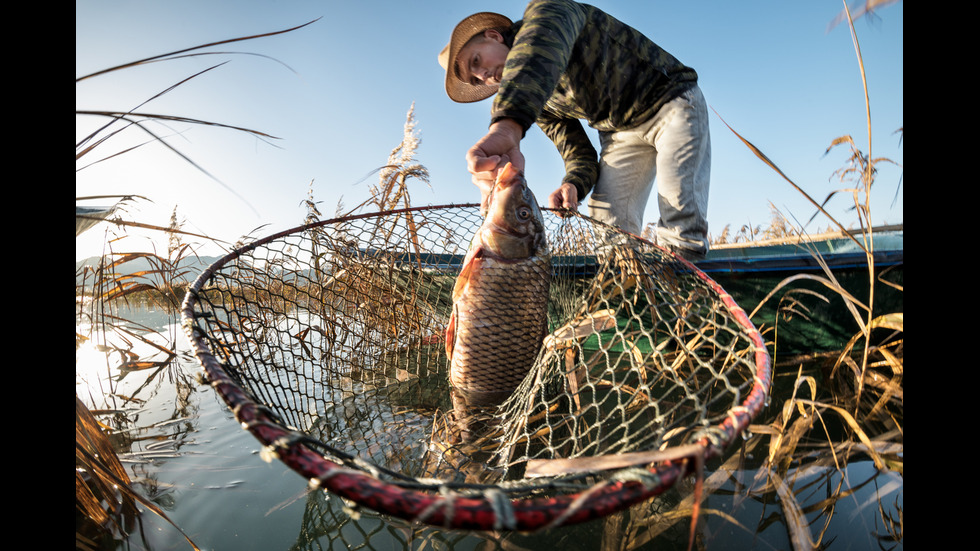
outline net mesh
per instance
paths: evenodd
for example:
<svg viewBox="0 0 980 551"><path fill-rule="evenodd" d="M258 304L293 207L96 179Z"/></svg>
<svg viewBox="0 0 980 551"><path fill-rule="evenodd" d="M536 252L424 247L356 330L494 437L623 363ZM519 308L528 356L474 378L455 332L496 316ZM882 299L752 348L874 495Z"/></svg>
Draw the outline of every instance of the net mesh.
<svg viewBox="0 0 980 551"><path fill-rule="evenodd" d="M609 514L664 491L694 468L695 463L719 455L739 436L766 401L771 380L770 360L762 339L745 314L722 289L696 268L650 243L575 213L563 216L544 211L553 272L548 306L549 333L531 370L515 392L499 404L474 404L450 386L444 332L452 307L452 290L467 246L483 220L476 205L415 208L352 216L310 224L265 238L238 249L209 267L191 287L183 307L184 328L194 351L216 389L241 422L264 446L264 455L277 457L303 476L334 493L385 514L440 526L480 529L532 529L582 521Z"/></svg>

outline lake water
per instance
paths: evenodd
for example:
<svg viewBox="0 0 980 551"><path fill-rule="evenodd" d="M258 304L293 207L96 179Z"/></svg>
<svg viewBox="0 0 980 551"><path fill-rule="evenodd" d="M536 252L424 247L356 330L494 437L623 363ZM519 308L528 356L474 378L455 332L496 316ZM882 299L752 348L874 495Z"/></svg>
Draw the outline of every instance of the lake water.
<svg viewBox="0 0 980 551"><path fill-rule="evenodd" d="M139 492L153 501L201 549L228 550L311 550L334 549L571 550L686 549L691 518L684 504L693 487L693 480L685 480L661 496L619 514L588 523L534 533L472 533L441 530L383 518L369 510L353 510L342 499L308 487L304 479L277 461L268 463L259 456L260 443L241 427L219 397L200 377L202 373L174 319L162 312L140 309L122 313L158 331L164 340L175 339L179 355L163 369L106 373L105 361L91 363L96 355L83 348L76 361L76 394L91 408L117 408L117 414L98 418L119 431L113 441ZM821 542L829 549L902 549L903 543L889 532L888 519L900 519L903 508L903 476L893 472L878 472L870 461L852 461L843 474L832 468L804 466L794 470L796 498L814 536L824 531ZM744 550L791 549L785 513L775 492L757 493L756 469L766 451L762 445L747 454L743 453L753 442L753 437L730 449L725 459L708 465L707 480L720 482L703 504L694 548L713 550ZM191 548L179 531L155 514L145 511L138 526L121 548L162 550ZM788 373L777 372L777 384L796 373L796 366ZM782 407L782 398L775 395L769 409Z"/></svg>

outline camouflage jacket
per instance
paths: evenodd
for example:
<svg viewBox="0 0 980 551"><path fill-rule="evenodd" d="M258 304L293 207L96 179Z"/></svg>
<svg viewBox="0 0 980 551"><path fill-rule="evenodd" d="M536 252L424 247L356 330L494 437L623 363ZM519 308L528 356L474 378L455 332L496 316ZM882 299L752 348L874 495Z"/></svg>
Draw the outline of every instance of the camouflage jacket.
<svg viewBox="0 0 980 551"><path fill-rule="evenodd" d="M585 132L581 120L600 131L613 131L631 128L648 120L664 104L690 88L697 82L697 74L639 32L596 8L567 0L532 0L525 10L523 19L515 23L507 38L511 49L507 58L501 84L493 102L492 121L510 117L520 123L525 131L535 122L555 144L564 161L566 173L564 181L577 186L580 201L592 190L598 174L598 157Z"/></svg>

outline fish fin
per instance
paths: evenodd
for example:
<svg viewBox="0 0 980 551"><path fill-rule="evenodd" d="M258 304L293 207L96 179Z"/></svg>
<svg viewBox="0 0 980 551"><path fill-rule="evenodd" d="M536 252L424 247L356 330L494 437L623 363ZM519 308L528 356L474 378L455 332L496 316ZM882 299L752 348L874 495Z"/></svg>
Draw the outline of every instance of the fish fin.
<svg viewBox="0 0 980 551"><path fill-rule="evenodd" d="M465 256L461 270L456 280L453 290L453 302L458 301L476 272L476 265L483 254L482 247L478 246L469 250Z"/></svg>
<svg viewBox="0 0 980 551"><path fill-rule="evenodd" d="M451 361L455 342L456 318L456 308L454 307L446 327L445 338L445 345L447 356Z"/></svg>

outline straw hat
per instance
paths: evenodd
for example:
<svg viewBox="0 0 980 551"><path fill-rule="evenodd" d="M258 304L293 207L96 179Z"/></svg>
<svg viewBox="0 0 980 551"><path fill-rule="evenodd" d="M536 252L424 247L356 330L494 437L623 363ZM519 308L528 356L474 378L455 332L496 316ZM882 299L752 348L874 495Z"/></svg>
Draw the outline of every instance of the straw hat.
<svg viewBox="0 0 980 551"><path fill-rule="evenodd" d="M446 71L446 91L450 98L456 102L467 103L482 100L496 93L498 85L472 85L463 82L456 77L455 72L451 67L454 63L460 49L474 36L490 28L509 27L513 24L510 19L500 14L489 12L482 12L471 15L460 22L453 30L450 41L439 54L438 59L440 64Z"/></svg>

